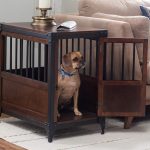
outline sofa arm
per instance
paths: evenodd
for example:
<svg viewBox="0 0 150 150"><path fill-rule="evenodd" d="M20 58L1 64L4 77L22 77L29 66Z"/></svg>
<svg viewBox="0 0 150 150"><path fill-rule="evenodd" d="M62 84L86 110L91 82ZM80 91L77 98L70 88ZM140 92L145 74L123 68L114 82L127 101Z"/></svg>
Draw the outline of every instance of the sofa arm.
<svg viewBox="0 0 150 150"><path fill-rule="evenodd" d="M76 21L79 26L93 27L101 29L107 29L108 31L108 37L131 37L132 39L133 35L133 34L129 23L121 21L116 21L108 19L102 19L90 17L79 16L69 15L57 15L55 16L56 22L62 22L72 20Z"/></svg>
<svg viewBox="0 0 150 150"><path fill-rule="evenodd" d="M108 14L100 13L96 13L91 17L102 18L114 20L128 22L130 24L135 38L148 38L149 34L149 32L150 22L148 18L143 16L123 16Z"/></svg>
<svg viewBox="0 0 150 150"><path fill-rule="evenodd" d="M150 7L150 1L148 0L141 0L141 5L145 6Z"/></svg>
<svg viewBox="0 0 150 150"><path fill-rule="evenodd" d="M97 18L80 16L66 15L57 15L55 16L56 22L62 22L66 21L73 20L77 22L77 25L87 27L92 27L100 29L107 29L108 31L108 37L127 38L133 38L133 35L130 24L126 22L120 21L116 21L108 19L101 19ZM120 60L115 63L115 68L117 68L117 71L115 71L115 76L117 80L119 78L118 75L120 71L121 57L122 56L121 45L118 44L114 46L115 51L114 55L116 60ZM135 57L135 61L136 61L135 65L135 69L136 79L141 79L141 70L138 56L136 51ZM132 57L131 51L130 49L134 47L130 44L125 47L127 56L129 56L130 57L126 58L129 64L133 62ZM126 79L129 79L131 75L131 67L128 67L131 65L127 65L125 72L126 72L125 77L126 75ZM110 57L110 54L108 50L108 57ZM108 70L108 73L109 75L109 71ZM109 70L109 68L107 69ZM108 48L109 50L109 47Z"/></svg>
<svg viewBox="0 0 150 150"><path fill-rule="evenodd" d="M126 22L130 24L133 34L135 38L139 38L148 39L149 41L149 48L150 46L150 32L149 34L150 26L150 22L148 18L143 16L123 16L115 15L100 13L96 13L91 17L94 17L102 19L102 18L111 19L115 21L117 20ZM143 54L141 53L142 51L141 52L142 47L139 47L142 45L140 45L137 47L138 51L138 55L141 62L143 61ZM150 60L150 51L148 54L148 60Z"/></svg>
<svg viewBox="0 0 150 150"><path fill-rule="evenodd" d="M150 24L150 22L148 18L143 16L130 16L125 18L126 22L128 22L130 24L133 31L134 36L137 38L148 38L149 34Z"/></svg>

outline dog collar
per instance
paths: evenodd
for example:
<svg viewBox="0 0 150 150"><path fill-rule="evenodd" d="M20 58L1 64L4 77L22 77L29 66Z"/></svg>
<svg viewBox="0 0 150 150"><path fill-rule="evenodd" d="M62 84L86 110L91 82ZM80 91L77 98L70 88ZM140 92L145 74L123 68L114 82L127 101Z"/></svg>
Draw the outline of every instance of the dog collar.
<svg viewBox="0 0 150 150"><path fill-rule="evenodd" d="M62 68L62 65L59 70L59 72L62 76L63 77L61 78L70 77L77 74L77 71L75 71L70 73L64 70L64 68Z"/></svg>

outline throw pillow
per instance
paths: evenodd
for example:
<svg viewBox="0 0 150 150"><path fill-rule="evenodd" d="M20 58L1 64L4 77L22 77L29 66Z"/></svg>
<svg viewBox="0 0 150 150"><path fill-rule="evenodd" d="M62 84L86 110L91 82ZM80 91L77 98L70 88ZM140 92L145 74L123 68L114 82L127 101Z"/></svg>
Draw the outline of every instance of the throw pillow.
<svg viewBox="0 0 150 150"><path fill-rule="evenodd" d="M142 6L140 6L140 10L141 10L143 16L148 17L150 20L150 7Z"/></svg>

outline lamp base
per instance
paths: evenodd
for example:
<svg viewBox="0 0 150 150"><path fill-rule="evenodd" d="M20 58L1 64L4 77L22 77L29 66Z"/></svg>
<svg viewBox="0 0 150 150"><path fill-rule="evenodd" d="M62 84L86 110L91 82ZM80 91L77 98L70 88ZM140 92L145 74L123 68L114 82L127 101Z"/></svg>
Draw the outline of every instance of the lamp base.
<svg viewBox="0 0 150 150"><path fill-rule="evenodd" d="M31 24L35 26L55 26L56 24L57 23L53 20L55 19L47 16L46 17L38 16L34 16L33 18L32 16L33 22Z"/></svg>

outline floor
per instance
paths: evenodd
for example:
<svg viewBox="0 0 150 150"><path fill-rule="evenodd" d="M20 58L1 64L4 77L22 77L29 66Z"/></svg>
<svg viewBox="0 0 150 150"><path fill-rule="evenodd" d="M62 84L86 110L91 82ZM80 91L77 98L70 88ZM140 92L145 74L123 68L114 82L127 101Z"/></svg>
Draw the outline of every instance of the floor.
<svg viewBox="0 0 150 150"><path fill-rule="evenodd" d="M56 132L56 134L52 143L48 143L47 138L45 131L41 128L32 125L25 122L12 117L7 118L0 118L0 137L10 142L25 148L29 150L150 150L150 118L138 121L133 124L132 128L127 130L123 129L123 121L118 119L106 119L106 133L103 135L100 134L99 125L97 124L83 126L67 129L60 130Z"/></svg>

